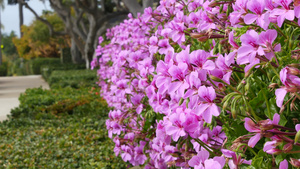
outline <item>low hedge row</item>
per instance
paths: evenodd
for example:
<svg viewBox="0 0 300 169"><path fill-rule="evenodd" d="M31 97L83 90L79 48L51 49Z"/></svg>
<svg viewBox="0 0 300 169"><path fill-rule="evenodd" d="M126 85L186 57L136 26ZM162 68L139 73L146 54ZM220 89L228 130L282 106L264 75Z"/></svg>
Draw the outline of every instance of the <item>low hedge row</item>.
<svg viewBox="0 0 300 169"><path fill-rule="evenodd" d="M50 76L47 80L51 88L59 88L70 87L74 88L89 87L95 87L97 86L96 83L98 79L97 80L97 75L96 71L88 70L73 70L61 71L55 70L57 71L53 71Z"/></svg>
<svg viewBox="0 0 300 169"><path fill-rule="evenodd" d="M7 76L8 72L8 63L7 62L3 62L0 66L0 76Z"/></svg>
<svg viewBox="0 0 300 169"><path fill-rule="evenodd" d="M1 64L0 69L0 76L6 76L19 75L17 76L23 75L42 74L45 79L49 78L49 77L54 70L71 70L84 69L86 68L85 64L83 64L61 63L61 62L60 58L34 58L30 60L27 60L20 58L17 59L11 62L4 62L3 67Z"/></svg>
<svg viewBox="0 0 300 169"><path fill-rule="evenodd" d="M117 168L127 168L128 164L122 161L120 157L115 157L113 150L113 143L107 136L107 132L105 128L105 122L109 110L104 100L98 97L98 89L92 88L86 88L76 89L68 87L63 89L58 89L46 90L41 88L27 89L25 93L20 95L20 106L12 110L10 119L0 124L0 135L1 139L0 146L0 166L7 168L82 168L86 169L93 168L102 168L106 169Z"/></svg>
<svg viewBox="0 0 300 169"><path fill-rule="evenodd" d="M104 102L103 99L99 98L97 91L95 95L93 92L97 89L91 88L86 88L76 89L69 87L67 87L63 89L57 89L47 90L40 88L27 89L25 93L21 94L19 98L20 103L19 107L12 109L11 114L12 118L26 117L37 118L46 114L52 114L56 115L61 114L73 114L75 113L80 114L84 114L87 112L92 111L96 114L103 115L104 118L107 113L103 114L103 104L98 104Z"/></svg>
<svg viewBox="0 0 300 169"><path fill-rule="evenodd" d="M73 70L86 69L86 65L84 64L59 64L55 65L42 65L40 69L41 69L41 73L44 79L47 80L48 80L52 72L56 70Z"/></svg>
<svg viewBox="0 0 300 169"><path fill-rule="evenodd" d="M87 114L83 115L55 116L51 114L48 114L47 118L36 119L28 118L20 118L2 123L0 123L0 135L1 139L0 146L0 166L7 168L81 168L85 169L94 168L100 168L109 169L113 168L118 169L126 168L127 164L122 161L121 158L114 157L113 144L111 140L107 138L107 132L105 129L103 117L95 114L86 112Z"/></svg>
<svg viewBox="0 0 300 169"><path fill-rule="evenodd" d="M61 61L60 58L37 58L33 59L29 61L31 66L32 72L34 74L41 74L41 67L44 65L61 65Z"/></svg>

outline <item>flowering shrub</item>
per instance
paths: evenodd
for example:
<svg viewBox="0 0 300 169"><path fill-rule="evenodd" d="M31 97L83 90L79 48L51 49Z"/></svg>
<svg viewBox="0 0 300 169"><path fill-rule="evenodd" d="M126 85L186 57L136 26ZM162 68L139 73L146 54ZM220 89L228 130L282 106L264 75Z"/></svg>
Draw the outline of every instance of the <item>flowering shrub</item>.
<svg viewBox="0 0 300 169"><path fill-rule="evenodd" d="M282 169L290 167L300 167L300 145L298 141L300 136L299 111L300 72L299 68L300 50L299 40L300 26L300 2L295 0L162 0L155 11L148 7L143 14L133 19L131 15L121 24L107 31L105 45L101 45L104 39L99 37L100 44L96 51L100 59L92 61L92 67L100 66L98 71L101 94L106 100L109 106L113 107L106 122L109 135L113 140L115 144L114 152L133 165L143 165L147 168L165 168L172 167L191 168L267 168L278 167Z"/></svg>

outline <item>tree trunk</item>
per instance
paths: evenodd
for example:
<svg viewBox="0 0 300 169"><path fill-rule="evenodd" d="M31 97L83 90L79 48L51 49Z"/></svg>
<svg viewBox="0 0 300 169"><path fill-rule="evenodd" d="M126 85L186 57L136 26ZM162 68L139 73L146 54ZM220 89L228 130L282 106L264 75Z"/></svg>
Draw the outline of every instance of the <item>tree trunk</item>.
<svg viewBox="0 0 300 169"><path fill-rule="evenodd" d="M1 24L2 26L1 17L1 7L0 9L0 65L2 65L2 35Z"/></svg>
<svg viewBox="0 0 300 169"><path fill-rule="evenodd" d="M134 17L137 17L137 13L143 13L143 9L142 6L140 6L138 2L136 1L138 0L123 0L124 3L126 7L127 7Z"/></svg>
<svg viewBox="0 0 300 169"><path fill-rule="evenodd" d="M90 64L93 58L94 52L94 44L97 32L98 26L96 22L97 17L94 15L90 15L89 13L88 17L89 23L89 29L87 37L84 48L84 57L86 62L87 70L90 66Z"/></svg>
<svg viewBox="0 0 300 169"><path fill-rule="evenodd" d="M18 5L19 3L19 23L20 33L20 37L23 37L22 26L24 21L23 12L23 4L19 1Z"/></svg>
<svg viewBox="0 0 300 169"><path fill-rule="evenodd" d="M153 7L154 0L143 0L143 9L147 8L148 7Z"/></svg>
<svg viewBox="0 0 300 169"><path fill-rule="evenodd" d="M72 61L74 64L78 64L83 63L82 57L80 52L79 49L78 49L76 44L74 40L73 39L72 37L71 42L71 46L70 50L71 50Z"/></svg>

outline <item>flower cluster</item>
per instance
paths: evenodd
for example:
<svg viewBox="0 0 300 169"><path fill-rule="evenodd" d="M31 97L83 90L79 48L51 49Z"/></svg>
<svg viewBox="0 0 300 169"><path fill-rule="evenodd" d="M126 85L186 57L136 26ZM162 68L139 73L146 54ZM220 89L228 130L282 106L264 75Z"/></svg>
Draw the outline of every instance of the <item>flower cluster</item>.
<svg viewBox="0 0 300 169"><path fill-rule="evenodd" d="M96 53L100 58L95 60L91 63L93 68L99 66L98 70L100 91L101 95L113 109L109 112L109 118L106 123L109 136L115 143L115 154L134 165L143 165L147 168L166 168L173 166L184 168L222 168L226 166L233 168L246 165L256 164L262 153L254 153L262 149L266 153L278 155L283 153L297 154L299 145L299 115L296 111L299 105L300 73L298 61L299 41L297 33L300 27L296 21L300 16L300 6L297 1L285 0L231 0L222 1L212 0L161 0L158 7L154 10L150 8L145 9L143 14L134 19L129 13L129 19L107 31L105 45L101 45L104 40L101 36ZM267 165L275 165L285 168L289 165L287 160L283 159L278 164L274 164L270 158ZM298 167L299 163L298 157L291 154L289 164ZM263 144L257 144L264 141L262 137L268 140ZM294 123L285 123L293 118Z"/></svg>

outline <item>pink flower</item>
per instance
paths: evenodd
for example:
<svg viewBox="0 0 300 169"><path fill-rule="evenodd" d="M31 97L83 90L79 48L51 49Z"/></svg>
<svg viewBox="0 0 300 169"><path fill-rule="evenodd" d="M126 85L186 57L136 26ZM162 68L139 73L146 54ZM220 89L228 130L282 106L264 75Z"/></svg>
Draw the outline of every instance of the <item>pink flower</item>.
<svg viewBox="0 0 300 169"><path fill-rule="evenodd" d="M239 20L244 13L246 13L247 8L246 10L246 8L248 0L236 0L235 4L233 6L234 11L231 13L230 13L229 17L230 15L230 21L232 25L234 25L238 24Z"/></svg>
<svg viewBox="0 0 300 169"><path fill-rule="evenodd" d="M132 158L132 153L133 153L131 148L130 147L125 145L121 145L121 149L123 152L121 155L122 159L126 162L126 161L130 161Z"/></svg>
<svg viewBox="0 0 300 169"><path fill-rule="evenodd" d="M221 149L221 151L224 155L227 158L231 158L228 162L228 164L230 168L231 169L238 169L238 166L244 163L245 164L251 165L252 160L248 160L250 161L243 159L242 158L240 155L236 156L238 155L234 152L226 149Z"/></svg>
<svg viewBox="0 0 300 169"><path fill-rule="evenodd" d="M189 166L194 167L194 169L222 169L224 167L225 163L225 158L223 157L215 157L212 159L208 159L209 157L209 152L205 150L201 151L199 151L197 155L193 156L188 162Z"/></svg>
<svg viewBox="0 0 300 169"><path fill-rule="evenodd" d="M200 10L196 12L191 12L188 17L189 22L189 24L190 22L189 27L196 27L199 23L201 19L201 15L202 11Z"/></svg>
<svg viewBox="0 0 300 169"><path fill-rule="evenodd" d="M259 61L256 57L257 54L261 56L265 54L264 53L263 49L259 44L259 37L258 33L253 30L250 30L245 33L247 34L243 34L240 39L242 43L242 46L238 49L237 60L237 64L245 64L250 63L251 66L255 64L259 63ZM249 65L246 69L245 67L245 72L246 72L250 69Z"/></svg>
<svg viewBox="0 0 300 169"><path fill-rule="evenodd" d="M211 123L212 118L213 114L215 116L219 116L220 112L219 108L217 106L213 101L216 97L216 94L214 89L212 88L214 87L209 87L201 86L198 90L198 96L199 94L201 101L202 99L202 104L201 104L197 107L196 112L197 115L201 115L207 123Z"/></svg>
<svg viewBox="0 0 300 169"><path fill-rule="evenodd" d="M203 165L204 161L208 159L209 157L209 152L208 152L204 150L205 151L199 151L199 153L195 156L194 156L190 159L188 163L190 166L196 168L194 169L198 168L203 167Z"/></svg>
<svg viewBox="0 0 300 169"><path fill-rule="evenodd" d="M281 50L281 46L280 43L276 45L272 46L272 44L276 38L277 36L277 31L275 30L269 29L269 30L261 32L260 36L259 34L259 39L258 43L263 47L264 47L266 59L270 60L275 56L274 51L277 52Z"/></svg>
<svg viewBox="0 0 300 169"><path fill-rule="evenodd" d="M198 89L201 85L201 81L198 77L198 73L194 71L190 73L187 78L190 88L188 89L183 98L187 98L195 94L196 92L197 94Z"/></svg>
<svg viewBox="0 0 300 169"><path fill-rule="evenodd" d="M262 137L260 125L259 124L255 124L250 118L245 118L245 121L244 126L247 131L251 132L256 133L253 137L250 138L248 142L248 146L253 148L261 138ZM272 122L270 119L264 120L266 121L261 121L260 124L262 124L263 123L264 125L273 124L277 125L278 124L280 119L280 115L276 113L277 114L274 114Z"/></svg>
<svg viewBox="0 0 300 169"><path fill-rule="evenodd" d="M294 20L295 15L294 10L291 10L289 6L292 1L293 0L275 0L275 3L281 6L283 8L277 8L273 10L275 15L278 15L277 20L278 26L281 27L285 19L290 20L290 21Z"/></svg>
<svg viewBox="0 0 300 169"><path fill-rule="evenodd" d="M283 140L279 137L276 135L271 137L272 141L267 141L264 145L263 151L264 151L269 154L275 154L283 152L280 149L276 149L277 146L282 144L283 142Z"/></svg>
<svg viewBox="0 0 300 169"><path fill-rule="evenodd" d="M196 50L192 52L191 52L190 56L190 60L191 64L195 66L197 68L208 70L212 70L215 69L215 65L213 61L207 59L209 56L210 58L210 53L207 52L203 50Z"/></svg>
<svg viewBox="0 0 300 169"><path fill-rule="evenodd" d="M169 40L167 39L161 39L160 41L159 39L158 46L160 47L158 51L160 54L165 54L167 55L169 51L174 51L173 47L169 44Z"/></svg>
<svg viewBox="0 0 300 169"><path fill-rule="evenodd" d="M263 13L265 6L265 5L264 1L260 0L252 0L247 3L247 8L252 12L256 14L252 14L250 13L246 14L244 18L244 22L247 24L251 24L255 21L261 27L266 30L268 27L270 22L269 19L269 14L267 13Z"/></svg>
<svg viewBox="0 0 300 169"><path fill-rule="evenodd" d="M184 129L184 124L186 120L186 116L182 109L178 108L174 114L170 115L171 116L169 118L170 122L166 127L166 132L167 134L172 136L173 140L176 141L180 138L179 137L187 135Z"/></svg>
<svg viewBox="0 0 300 169"><path fill-rule="evenodd" d="M235 63L234 62L234 55L229 55L231 54L227 55L226 53L224 58L221 54L219 55L218 56L218 57L215 63L216 63L216 66L220 69L227 72L232 71L231 64Z"/></svg>
<svg viewBox="0 0 300 169"><path fill-rule="evenodd" d="M134 161L135 165L140 165L144 164L147 159L147 157L143 152L144 147L146 144L146 142L142 141L140 141L140 146L135 147L134 150L135 150Z"/></svg>
<svg viewBox="0 0 300 169"><path fill-rule="evenodd" d="M196 30L201 31L202 31L210 29L216 29L216 25L213 20L209 18L209 17L206 13L202 13L202 15L201 19L202 19L199 25L198 24L198 29Z"/></svg>
<svg viewBox="0 0 300 169"><path fill-rule="evenodd" d="M283 86L278 89L277 88L275 92L276 98L276 103L278 107L281 107L283 103L285 95L289 92L294 93L292 92L297 92L300 90L298 89L300 86L300 79L299 77L292 74L293 70L291 70L292 69L288 67L284 67L280 72L280 79L284 86ZM298 71L296 70L294 70L294 71Z"/></svg>
<svg viewBox="0 0 300 169"><path fill-rule="evenodd" d="M171 76L172 76L172 80L173 82L169 85L169 89L168 89L171 94L172 94L176 91L178 91L178 95L183 98L185 89L189 88L189 85L185 79L185 77L187 74L187 64L183 63L179 63L178 66L172 65L168 71Z"/></svg>

